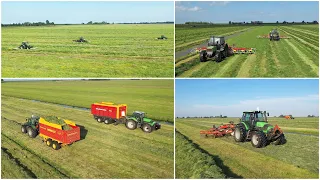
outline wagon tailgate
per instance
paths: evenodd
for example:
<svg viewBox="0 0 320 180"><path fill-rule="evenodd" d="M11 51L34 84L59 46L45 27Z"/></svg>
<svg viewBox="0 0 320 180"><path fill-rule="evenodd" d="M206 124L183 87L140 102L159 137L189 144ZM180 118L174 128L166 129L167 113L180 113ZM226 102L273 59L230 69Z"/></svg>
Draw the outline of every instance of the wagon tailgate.
<svg viewBox="0 0 320 180"><path fill-rule="evenodd" d="M64 133L64 143L66 144L70 144L76 141L80 140L80 127L76 126L70 126L74 129L69 130L65 130Z"/></svg>

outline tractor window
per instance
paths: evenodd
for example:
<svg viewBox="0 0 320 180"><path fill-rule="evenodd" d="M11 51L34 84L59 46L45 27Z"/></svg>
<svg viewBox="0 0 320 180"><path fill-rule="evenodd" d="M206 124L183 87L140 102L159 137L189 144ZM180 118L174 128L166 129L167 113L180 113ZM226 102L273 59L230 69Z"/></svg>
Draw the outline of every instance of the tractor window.
<svg viewBox="0 0 320 180"><path fill-rule="evenodd" d="M261 113L257 113L255 118L259 121L264 121L264 115Z"/></svg>
<svg viewBox="0 0 320 180"><path fill-rule="evenodd" d="M243 118L242 116L243 121L249 121L250 120L250 116L253 114L247 113L243 113Z"/></svg>

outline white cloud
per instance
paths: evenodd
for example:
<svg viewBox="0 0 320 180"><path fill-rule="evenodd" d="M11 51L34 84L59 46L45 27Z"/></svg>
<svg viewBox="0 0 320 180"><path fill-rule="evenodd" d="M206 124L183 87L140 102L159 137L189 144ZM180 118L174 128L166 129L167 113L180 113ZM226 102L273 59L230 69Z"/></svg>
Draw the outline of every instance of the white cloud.
<svg viewBox="0 0 320 180"><path fill-rule="evenodd" d="M241 116L242 112L248 110L256 110L258 106L260 110L265 110L270 112L270 116L278 116L281 114L291 114L294 116L306 116L310 114L319 115L319 108L318 104L319 100L319 95L309 95L307 96L298 97L276 98L266 98L247 100L240 101L239 103L227 105L198 104L192 105L189 107L176 107L176 112L177 116L213 116L221 114L219 113L232 117L237 117Z"/></svg>
<svg viewBox="0 0 320 180"><path fill-rule="evenodd" d="M214 1L210 3L210 6L224 6L230 3L229 1Z"/></svg>
<svg viewBox="0 0 320 180"><path fill-rule="evenodd" d="M197 6L192 7L190 8L183 6L177 6L176 4L176 8L175 6L176 10L183 11L197 11L201 10L201 8Z"/></svg>

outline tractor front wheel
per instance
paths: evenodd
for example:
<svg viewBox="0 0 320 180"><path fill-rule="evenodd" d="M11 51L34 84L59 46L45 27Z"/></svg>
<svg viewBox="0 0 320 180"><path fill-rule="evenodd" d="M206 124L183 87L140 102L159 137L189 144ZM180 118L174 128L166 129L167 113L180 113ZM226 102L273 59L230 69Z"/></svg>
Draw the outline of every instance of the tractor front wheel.
<svg viewBox="0 0 320 180"><path fill-rule="evenodd" d="M27 129L26 126L22 125L21 128L22 133L27 133Z"/></svg>
<svg viewBox="0 0 320 180"><path fill-rule="evenodd" d="M256 147L257 148L265 147L267 144L267 139L264 133L260 131L254 131L256 132L252 132L251 142L252 146Z"/></svg>
<svg viewBox="0 0 320 180"><path fill-rule="evenodd" d="M235 129L234 134L234 138L236 142L244 142L246 139L246 131L245 127L241 124L239 126L238 124L236 128Z"/></svg>
<svg viewBox="0 0 320 180"><path fill-rule="evenodd" d="M137 123L136 122L132 120L128 120L127 122L126 120L126 125L127 129L133 130L137 128Z"/></svg>
<svg viewBox="0 0 320 180"><path fill-rule="evenodd" d="M222 60L222 54L223 52L218 51L215 57L215 61L217 62L221 62Z"/></svg>
<svg viewBox="0 0 320 180"><path fill-rule="evenodd" d="M205 62L207 59L206 55L208 54L204 51L201 51L200 54L200 62Z"/></svg>
<svg viewBox="0 0 320 180"><path fill-rule="evenodd" d="M61 146L57 141L53 141L52 146L53 149L56 150L60 149L61 147Z"/></svg>
<svg viewBox="0 0 320 180"><path fill-rule="evenodd" d="M281 145L286 143L286 140L284 134L281 134L277 140L275 142L274 140L274 145Z"/></svg>
<svg viewBox="0 0 320 180"><path fill-rule="evenodd" d="M152 132L152 128L150 124L145 124L142 126L142 130L147 133L151 133Z"/></svg>
<svg viewBox="0 0 320 180"><path fill-rule="evenodd" d="M35 131L32 127L28 127L27 131L30 138L35 138L37 135L36 129Z"/></svg>

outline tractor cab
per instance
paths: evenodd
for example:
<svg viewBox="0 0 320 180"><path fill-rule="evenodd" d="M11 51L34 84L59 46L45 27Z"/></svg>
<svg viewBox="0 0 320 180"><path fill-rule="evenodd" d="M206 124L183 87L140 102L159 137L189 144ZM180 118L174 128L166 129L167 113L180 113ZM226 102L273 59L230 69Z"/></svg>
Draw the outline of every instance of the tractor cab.
<svg viewBox="0 0 320 180"><path fill-rule="evenodd" d="M26 123L30 125L37 125L39 122L40 117L35 115L32 115L31 118L26 118Z"/></svg>
<svg viewBox="0 0 320 180"><path fill-rule="evenodd" d="M147 113L139 111L134 111L132 115L134 117L138 120L138 121L143 122L144 117L145 119L145 114Z"/></svg>
<svg viewBox="0 0 320 180"><path fill-rule="evenodd" d="M225 38L223 37L217 37L213 36L209 39L208 44L208 46L215 46L225 44Z"/></svg>
<svg viewBox="0 0 320 180"><path fill-rule="evenodd" d="M280 39L279 32L278 33L277 29L272 29L274 30L270 31L269 36L271 41L272 40L279 40Z"/></svg>
<svg viewBox="0 0 320 180"><path fill-rule="evenodd" d="M241 122L245 123L251 129L257 126L258 123L263 124L268 123L267 119L267 115L268 117L269 115L270 114L265 111L246 111L242 113L244 114L243 115L241 119Z"/></svg>

